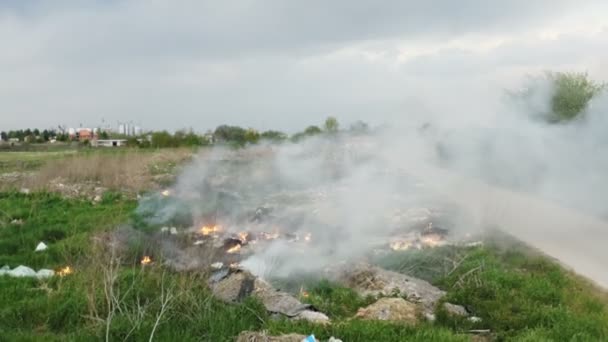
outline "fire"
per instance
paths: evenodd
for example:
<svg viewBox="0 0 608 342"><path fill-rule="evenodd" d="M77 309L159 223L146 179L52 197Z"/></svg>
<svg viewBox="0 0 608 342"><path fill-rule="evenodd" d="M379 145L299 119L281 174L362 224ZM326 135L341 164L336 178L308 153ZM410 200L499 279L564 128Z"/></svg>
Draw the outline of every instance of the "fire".
<svg viewBox="0 0 608 342"><path fill-rule="evenodd" d="M170 190L165 190L161 192L162 196L167 197L171 195L171 194Z"/></svg>
<svg viewBox="0 0 608 342"><path fill-rule="evenodd" d="M266 240L273 240L278 238L279 237L279 233L272 233L262 232L260 235Z"/></svg>
<svg viewBox="0 0 608 342"><path fill-rule="evenodd" d="M413 241L393 241L395 242L391 242L389 245L392 250L397 251L407 250L413 247L415 245L411 242Z"/></svg>
<svg viewBox="0 0 608 342"><path fill-rule="evenodd" d="M148 256L144 256L141 261L142 266L143 265L147 265L152 263L152 259Z"/></svg>
<svg viewBox="0 0 608 342"><path fill-rule="evenodd" d="M226 251L226 253L233 254L240 252L241 248L241 246L240 244L236 244L236 245L230 248Z"/></svg>
<svg viewBox="0 0 608 342"><path fill-rule="evenodd" d="M217 233L221 231L221 227L217 226L204 226L200 229L200 233L203 235L207 236L213 234L213 233Z"/></svg>
<svg viewBox="0 0 608 342"><path fill-rule="evenodd" d="M69 266L67 266L65 267L60 269L57 273L60 277L66 276L73 273L73 269Z"/></svg>
<svg viewBox="0 0 608 342"><path fill-rule="evenodd" d="M438 234L426 234L420 237L420 239L423 245L427 247L435 247L443 245L446 243L442 236Z"/></svg>
<svg viewBox="0 0 608 342"><path fill-rule="evenodd" d="M249 233L245 232L241 232L237 234L239 238L243 243L247 242L248 236L249 238Z"/></svg>

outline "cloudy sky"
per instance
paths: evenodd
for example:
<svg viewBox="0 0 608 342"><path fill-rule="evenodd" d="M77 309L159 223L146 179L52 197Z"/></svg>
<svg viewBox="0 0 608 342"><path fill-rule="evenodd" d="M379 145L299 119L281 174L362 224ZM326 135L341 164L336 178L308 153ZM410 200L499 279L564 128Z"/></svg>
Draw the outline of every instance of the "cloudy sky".
<svg viewBox="0 0 608 342"><path fill-rule="evenodd" d="M0 0L0 130L25 127L98 126L103 122L115 126L117 121L133 121L148 129L177 129L191 127L200 132L224 123L264 129L274 128L292 132L312 123L321 123L326 116L334 115L344 124L360 119L375 124L393 123L419 113L465 109L493 90L516 87L525 75L548 69L586 71L595 79L608 81L608 2L601 0L572 1L560 0L459 1L363 0L308 1L266 0L215 1L197 0L95 0L87 1L41 0Z"/></svg>

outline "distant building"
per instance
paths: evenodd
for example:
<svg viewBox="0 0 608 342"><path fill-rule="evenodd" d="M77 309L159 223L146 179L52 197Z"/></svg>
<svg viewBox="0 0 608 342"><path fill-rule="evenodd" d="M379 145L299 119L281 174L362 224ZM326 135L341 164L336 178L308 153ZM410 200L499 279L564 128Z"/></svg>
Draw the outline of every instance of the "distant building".
<svg viewBox="0 0 608 342"><path fill-rule="evenodd" d="M91 142L92 146L99 147L117 147L126 146L128 140L124 139L96 139Z"/></svg>

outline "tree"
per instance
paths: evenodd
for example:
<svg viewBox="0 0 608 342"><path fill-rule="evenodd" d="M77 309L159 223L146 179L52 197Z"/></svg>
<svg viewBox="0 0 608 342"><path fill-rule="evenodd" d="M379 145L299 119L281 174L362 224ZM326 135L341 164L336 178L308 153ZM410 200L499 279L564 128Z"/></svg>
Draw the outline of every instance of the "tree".
<svg viewBox="0 0 608 342"><path fill-rule="evenodd" d="M256 143L260 140L260 135L255 129L249 128L245 133L244 138L247 143L255 144Z"/></svg>
<svg viewBox="0 0 608 342"><path fill-rule="evenodd" d="M515 92L507 92L511 99L516 104L523 107L523 111L537 118L550 123L566 122L581 116L588 107L593 97L602 91L606 89L606 85L589 79L587 73L565 72L552 72L548 71L541 75L529 78L529 85L522 90Z"/></svg>
<svg viewBox="0 0 608 342"><path fill-rule="evenodd" d="M332 133L333 133L337 132L339 128L339 124L336 118L334 117L328 117L325 121L324 128L325 126L325 131Z"/></svg>
<svg viewBox="0 0 608 342"><path fill-rule="evenodd" d="M546 76L552 83L554 87L554 92L551 101L551 106L552 114L548 119L553 122L568 121L576 117L584 111L593 97L606 88L606 84L601 84L589 79L587 73L578 73L572 72L568 73L556 72L547 72Z"/></svg>
<svg viewBox="0 0 608 342"><path fill-rule="evenodd" d="M105 131L101 131L99 135L101 139L109 139L109 136L107 132Z"/></svg>
<svg viewBox="0 0 608 342"><path fill-rule="evenodd" d="M312 125L314 126L309 126L305 129L303 133L307 136L311 136L316 135L322 133L322 130L317 126Z"/></svg>
<svg viewBox="0 0 608 342"><path fill-rule="evenodd" d="M261 135L261 139L267 140L275 142L283 141L287 139L287 134L284 133L279 131L268 130L268 131L263 132Z"/></svg>
<svg viewBox="0 0 608 342"><path fill-rule="evenodd" d="M172 147L176 147L174 145L174 140L172 136L166 131L160 131L158 132L153 132L152 134L151 145L156 148Z"/></svg>
<svg viewBox="0 0 608 342"><path fill-rule="evenodd" d="M244 145L246 141L245 136L246 130L240 127L236 126L221 125L217 127L214 133L214 137L220 142L234 143L238 145Z"/></svg>

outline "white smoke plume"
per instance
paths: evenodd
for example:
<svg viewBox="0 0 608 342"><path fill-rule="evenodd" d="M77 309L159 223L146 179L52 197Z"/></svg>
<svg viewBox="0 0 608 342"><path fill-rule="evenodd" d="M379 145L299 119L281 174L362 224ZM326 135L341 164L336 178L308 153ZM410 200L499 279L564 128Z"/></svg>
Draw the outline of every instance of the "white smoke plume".
<svg viewBox="0 0 608 342"><path fill-rule="evenodd" d="M608 96L597 97L580 120L563 124L548 124L534 115L549 108L552 91L549 85L538 85L538 92L525 107L515 105L500 91L484 93L483 99L464 91L440 99L446 103L429 103L424 112L415 108L387 128L375 129L365 134L343 133L313 137L297 143L265 144L234 150L220 148L204 149L178 178L171 192L176 200L161 204L147 199L140 204L140 211L154 211L153 220L165 223L186 207L187 225L219 224L232 231L280 231L300 238L310 234L311 240L305 245L291 244L283 239L277 239L242 262L245 267L262 276L270 274L283 276L300 271L314 271L335 263L360 258L415 221L412 217L423 208L437 209L446 214L435 223L457 234L478 230L488 223L487 216L495 221L510 222L506 216L518 216L508 209L509 199L481 195L466 180L504 189L576 210L592 217L608 217L608 182L603 181L608 173L608 135ZM556 228L535 220L534 231L548 235ZM516 227L501 226L508 232ZM605 254L596 256L605 260Z"/></svg>

